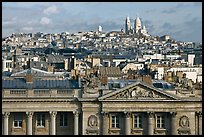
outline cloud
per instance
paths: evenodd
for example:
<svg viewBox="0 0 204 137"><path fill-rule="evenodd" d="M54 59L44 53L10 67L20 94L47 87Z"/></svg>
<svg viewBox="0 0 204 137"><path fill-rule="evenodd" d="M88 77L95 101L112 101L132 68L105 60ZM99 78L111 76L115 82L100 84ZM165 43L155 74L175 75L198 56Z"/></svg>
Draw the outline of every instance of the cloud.
<svg viewBox="0 0 204 137"><path fill-rule="evenodd" d="M42 25L46 25L50 23L50 19L46 17L42 17L40 21L40 22Z"/></svg>
<svg viewBox="0 0 204 137"><path fill-rule="evenodd" d="M176 9L172 8L171 9L163 10L162 13L171 14L176 12Z"/></svg>
<svg viewBox="0 0 204 137"><path fill-rule="evenodd" d="M10 18L6 19L3 19L2 22L2 26L6 28L12 27L16 22L17 18L15 17L11 18L10 20Z"/></svg>
<svg viewBox="0 0 204 137"><path fill-rule="evenodd" d="M2 25L4 26L8 26L14 24L14 22L12 21L2 21Z"/></svg>
<svg viewBox="0 0 204 137"><path fill-rule="evenodd" d="M165 22L162 26L163 29L171 29L175 28L175 26L167 22Z"/></svg>
<svg viewBox="0 0 204 137"><path fill-rule="evenodd" d="M34 31L33 30L33 28L31 27L23 27L22 30L28 32Z"/></svg>
<svg viewBox="0 0 204 137"><path fill-rule="evenodd" d="M168 9L162 11L162 13L169 14L175 13L179 10L177 9L181 9L186 7L189 5L182 3L178 3L177 5Z"/></svg>
<svg viewBox="0 0 204 137"><path fill-rule="evenodd" d="M108 21L104 22L100 24L102 27L104 31L118 30L122 30L120 29L124 28L124 25L117 24L119 23L117 22L111 21ZM98 27L98 23L96 26ZM96 27L96 29L97 29L97 28Z"/></svg>
<svg viewBox="0 0 204 137"><path fill-rule="evenodd" d="M145 12L146 14L151 13L156 11L156 9L149 9L151 10L146 10Z"/></svg>
<svg viewBox="0 0 204 137"><path fill-rule="evenodd" d="M53 5L49 7L44 10L43 11L44 14L48 15L56 13L58 13L58 11L57 6Z"/></svg>
<svg viewBox="0 0 204 137"><path fill-rule="evenodd" d="M20 7L25 7L30 6L28 7L41 6L46 6L50 5L50 2L29 2L29 5L28 2L14 2L14 4ZM52 3L54 3L53 1Z"/></svg>
<svg viewBox="0 0 204 137"><path fill-rule="evenodd" d="M178 41L186 41L201 42L202 40L202 19L201 19L198 17L192 17L194 18L189 18L188 20L181 23L173 24L175 25L166 22L160 27L164 28L157 31L158 35L164 35L166 34L171 36L177 40Z"/></svg>
<svg viewBox="0 0 204 137"><path fill-rule="evenodd" d="M201 7L202 6L202 2L194 2L193 5L197 7Z"/></svg>
<svg viewBox="0 0 204 137"><path fill-rule="evenodd" d="M154 28L155 25L151 22L153 21L146 20L144 21L143 22L143 23L145 26L148 32L150 32L150 34L154 32L155 30L155 26Z"/></svg>

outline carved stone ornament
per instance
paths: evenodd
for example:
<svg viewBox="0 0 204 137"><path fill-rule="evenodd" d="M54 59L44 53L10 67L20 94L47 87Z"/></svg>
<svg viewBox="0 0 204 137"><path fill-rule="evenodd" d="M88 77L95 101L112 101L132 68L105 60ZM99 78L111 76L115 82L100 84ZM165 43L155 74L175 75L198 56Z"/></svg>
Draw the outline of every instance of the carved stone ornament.
<svg viewBox="0 0 204 137"><path fill-rule="evenodd" d="M159 95L155 94L155 92L147 90L137 87L132 87L134 88L127 89L121 92L114 97L117 98L131 98L135 99L142 98L161 98Z"/></svg>
<svg viewBox="0 0 204 137"><path fill-rule="evenodd" d="M177 113L178 112L170 112L171 117L174 118L176 117Z"/></svg>
<svg viewBox="0 0 204 137"><path fill-rule="evenodd" d="M189 127L189 118L187 116L183 116L180 118L179 125L184 128L186 127Z"/></svg>
<svg viewBox="0 0 204 137"><path fill-rule="evenodd" d="M95 88L96 89L91 89L86 87L84 88L83 89L83 93L90 94L95 94L99 92L99 90Z"/></svg>
<svg viewBox="0 0 204 137"><path fill-rule="evenodd" d="M147 112L148 118L153 118L155 113L153 112Z"/></svg>
<svg viewBox="0 0 204 137"><path fill-rule="evenodd" d="M184 116L181 117L179 122L179 126L182 127L178 129L178 134L183 135L187 134L188 135L192 134L191 133L189 126L189 118L188 117L184 115Z"/></svg>
<svg viewBox="0 0 204 137"><path fill-rule="evenodd" d="M94 127L98 126L97 117L95 115L91 115L90 117L89 115L88 122L88 126L90 127Z"/></svg>
<svg viewBox="0 0 204 137"><path fill-rule="evenodd" d="M3 117L5 118L9 118L10 114L10 112L3 112Z"/></svg>
<svg viewBox="0 0 204 137"><path fill-rule="evenodd" d="M87 125L88 123L88 128L86 129L86 133L89 134L93 134L98 135L99 133L98 124L98 120L96 116L95 115L90 115L92 116L89 116L88 121Z"/></svg>
<svg viewBox="0 0 204 137"><path fill-rule="evenodd" d="M102 111L101 113L104 118L107 117L105 118L109 117L109 113L107 112Z"/></svg>
<svg viewBox="0 0 204 137"><path fill-rule="evenodd" d="M202 118L202 112L200 111L195 113L198 115L198 117Z"/></svg>
<svg viewBox="0 0 204 137"><path fill-rule="evenodd" d="M133 134L137 134L140 133L138 134L143 133L143 129L141 128L133 128L135 129L131 129L131 133Z"/></svg>
<svg viewBox="0 0 204 137"><path fill-rule="evenodd" d="M130 118L131 114L130 112L124 112L126 118Z"/></svg>
<svg viewBox="0 0 204 137"><path fill-rule="evenodd" d="M108 133L111 134L116 134L120 133L120 128L112 128L108 130Z"/></svg>
<svg viewBox="0 0 204 137"><path fill-rule="evenodd" d="M56 111L50 111L50 115L54 118L56 117L57 113Z"/></svg>
<svg viewBox="0 0 204 137"><path fill-rule="evenodd" d="M84 77L85 83L83 87L86 88L86 87L92 89L97 88L95 87L99 87L100 83L100 81L98 77Z"/></svg>
<svg viewBox="0 0 204 137"><path fill-rule="evenodd" d="M34 113L32 112L26 112L27 116L28 117L32 117Z"/></svg>
<svg viewBox="0 0 204 137"><path fill-rule="evenodd" d="M160 135L166 135L167 132L166 129L162 129L156 128L158 129L154 129L154 133Z"/></svg>

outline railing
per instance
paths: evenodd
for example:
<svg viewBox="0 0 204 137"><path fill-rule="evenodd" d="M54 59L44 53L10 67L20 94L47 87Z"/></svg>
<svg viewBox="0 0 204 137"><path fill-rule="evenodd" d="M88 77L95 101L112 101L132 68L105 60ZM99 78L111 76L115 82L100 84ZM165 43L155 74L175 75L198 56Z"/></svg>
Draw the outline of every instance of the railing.
<svg viewBox="0 0 204 137"><path fill-rule="evenodd" d="M21 95L22 95L26 94L26 90L10 90L10 94Z"/></svg>
<svg viewBox="0 0 204 137"><path fill-rule="evenodd" d="M78 93L75 92L78 90L70 89L36 89L32 90L28 89L29 90L23 89L14 89L6 90L8 89L3 89L2 94L2 98L16 98L23 97L28 98L37 97L41 98L46 97L46 98L49 97L63 97L61 98L73 97L77 96Z"/></svg>

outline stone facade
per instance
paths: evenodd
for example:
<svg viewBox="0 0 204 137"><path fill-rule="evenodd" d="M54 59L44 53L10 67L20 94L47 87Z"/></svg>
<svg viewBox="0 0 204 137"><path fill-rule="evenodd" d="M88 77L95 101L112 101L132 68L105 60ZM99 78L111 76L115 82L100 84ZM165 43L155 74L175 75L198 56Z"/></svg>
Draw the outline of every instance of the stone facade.
<svg viewBox="0 0 204 137"><path fill-rule="evenodd" d="M68 135L134 135L181 135L185 134L192 135L202 135L202 99L198 97L183 97L161 90L142 82L137 82L121 89L113 91L107 91L96 88L90 88L75 89L72 93L74 94L65 94L63 96L57 92L51 90L50 94L46 96L36 95L32 94L33 90L29 90L29 92L19 92L17 94L9 89L3 89L2 96L2 134L5 135Z"/></svg>

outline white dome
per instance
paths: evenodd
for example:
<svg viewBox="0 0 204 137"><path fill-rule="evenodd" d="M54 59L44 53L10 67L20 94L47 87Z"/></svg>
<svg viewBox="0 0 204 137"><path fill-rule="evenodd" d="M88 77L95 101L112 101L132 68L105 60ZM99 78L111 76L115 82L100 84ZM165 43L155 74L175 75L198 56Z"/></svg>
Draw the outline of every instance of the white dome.
<svg viewBox="0 0 204 137"><path fill-rule="evenodd" d="M141 19L140 21L139 17L136 17L135 22L135 31L137 34L139 30L142 29L141 23Z"/></svg>
<svg viewBox="0 0 204 137"><path fill-rule="evenodd" d="M140 25L141 27L141 21L138 16L137 18L136 16L136 24Z"/></svg>

